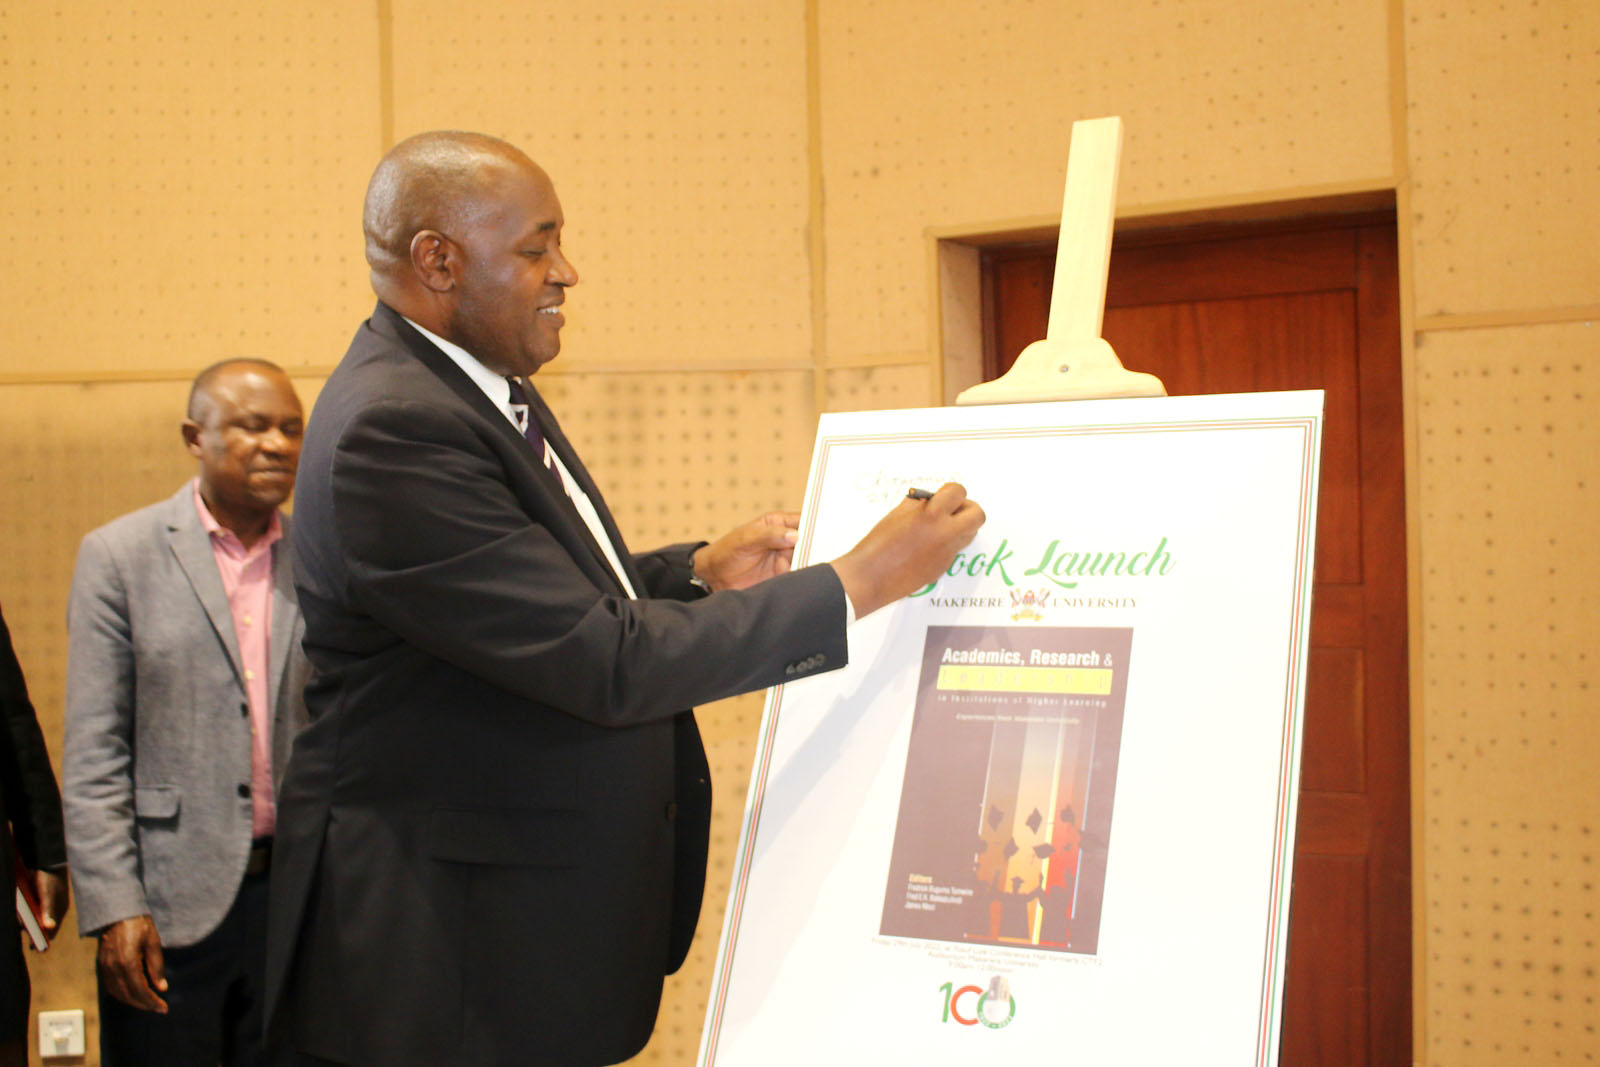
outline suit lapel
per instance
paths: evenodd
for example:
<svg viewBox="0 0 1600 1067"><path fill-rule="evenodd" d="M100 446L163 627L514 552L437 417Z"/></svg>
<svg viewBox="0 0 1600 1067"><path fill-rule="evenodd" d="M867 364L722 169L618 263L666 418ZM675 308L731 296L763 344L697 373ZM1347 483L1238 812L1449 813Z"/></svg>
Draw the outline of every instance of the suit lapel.
<svg viewBox="0 0 1600 1067"><path fill-rule="evenodd" d="M243 684L242 662L231 612L208 534L204 528L194 507L192 483L187 483L172 500L167 530L171 550L224 648L236 677Z"/></svg>
<svg viewBox="0 0 1600 1067"><path fill-rule="evenodd" d="M526 472L547 499L538 520L560 541L585 553L602 583L620 595L627 595L608 560L554 472L550 470L508 418L456 364L398 314L380 301L371 321L382 324L450 390L489 423L526 467ZM529 387L529 395L551 444L593 503L636 589L641 581L632 571L631 562L599 493L536 390Z"/></svg>

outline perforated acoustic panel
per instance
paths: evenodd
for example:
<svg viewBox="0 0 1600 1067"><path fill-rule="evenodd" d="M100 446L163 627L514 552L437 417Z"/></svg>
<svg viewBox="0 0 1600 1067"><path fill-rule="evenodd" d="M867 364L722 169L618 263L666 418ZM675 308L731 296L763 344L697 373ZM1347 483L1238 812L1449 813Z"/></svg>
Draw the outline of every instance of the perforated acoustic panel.
<svg viewBox="0 0 1600 1067"><path fill-rule="evenodd" d="M377 60L370 7L299 0L263 5L224 1L201 4L136 0L127 5L7 4L0 18L0 191L0 224L26 255L7 256L0 267L7 341L0 353L0 373L60 373L183 367L208 354L243 349L293 363L348 332L352 311L368 304L356 218L377 139Z"/></svg>
<svg viewBox="0 0 1600 1067"><path fill-rule="evenodd" d="M1499 4L1437 0L1408 0L1405 25L1415 251L1416 309L1423 315L1600 304L1600 213L1594 210L1595 189L1600 185L1600 6L1580 0Z"/></svg>
<svg viewBox="0 0 1600 1067"><path fill-rule="evenodd" d="M636 551L675 541L708 540L769 510L799 510L816 422L812 416L810 375L802 372L543 374L535 381L601 487L629 546Z"/></svg>
<svg viewBox="0 0 1600 1067"><path fill-rule="evenodd" d="M1595 714L1600 681L1600 565L1591 549L1600 518L1600 420L1595 419L1594 384L1600 365L1600 326L1561 325L1430 334L1418 348L1424 643L1423 765L1421 782L1426 911L1416 917L1424 948L1427 1062L1439 1065L1594 1062L1600 1054L1596 939L1600 937L1600 791L1595 787L1600 744Z"/></svg>
<svg viewBox="0 0 1600 1067"><path fill-rule="evenodd" d="M932 379L927 367L911 365L836 369L828 372L826 393L827 411L859 411L931 406L940 402L933 394Z"/></svg>
<svg viewBox="0 0 1600 1067"><path fill-rule="evenodd" d="M927 349L929 340L923 233L926 227L1059 214L1071 124L1075 119L1120 114L1126 129L1120 188L1124 204L1176 200L1386 176L1392 172L1385 5L1329 0L1245 8L1231 0L1184 3L1070 3L1016 0L936 7L907 0L872 4L820 0L819 11L828 281L828 351L831 358Z"/></svg>
<svg viewBox="0 0 1600 1067"><path fill-rule="evenodd" d="M649 0L612 0L602 5L516 5L493 0L469 0L443 5L415 0L394 0L395 127L398 137L433 128L470 128L501 136L520 146L552 175L566 215L564 243L583 279L569 303L565 359L572 369L593 361L658 367L715 360L760 364L809 356L810 286L804 230L808 213L803 5L696 0L665 5Z"/></svg>

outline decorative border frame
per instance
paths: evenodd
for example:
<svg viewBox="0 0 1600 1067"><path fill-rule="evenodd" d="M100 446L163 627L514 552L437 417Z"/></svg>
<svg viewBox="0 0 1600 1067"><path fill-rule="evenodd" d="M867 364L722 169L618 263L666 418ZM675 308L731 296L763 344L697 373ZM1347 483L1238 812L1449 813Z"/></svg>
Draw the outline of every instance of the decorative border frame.
<svg viewBox="0 0 1600 1067"><path fill-rule="evenodd" d="M909 444L928 441L1030 439L1099 435L1298 429L1302 434L1289 640L1280 736L1276 814L1254 1064L1265 1067L1276 1064L1281 1028L1282 992L1299 787L1301 718L1297 714L1305 699L1317 492L1320 469L1320 415L1309 416L1121 422L1075 426L1040 426L1003 430L962 430L828 435L826 414L820 423L803 513L806 517L795 552L795 566L808 564L816 513L830 458L835 450L861 444ZM715 1065L731 970L736 952L774 742L782 712L785 688L779 685L768 693L748 790L744 818L697 1065L707 1067Z"/></svg>

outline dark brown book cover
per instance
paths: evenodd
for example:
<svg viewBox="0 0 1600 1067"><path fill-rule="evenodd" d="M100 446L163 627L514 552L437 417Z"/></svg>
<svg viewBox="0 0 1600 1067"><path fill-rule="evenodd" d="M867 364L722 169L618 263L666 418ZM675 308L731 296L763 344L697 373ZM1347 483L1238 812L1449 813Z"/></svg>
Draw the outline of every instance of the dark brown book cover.
<svg viewBox="0 0 1600 1067"><path fill-rule="evenodd" d="M1031 948L1093 955L1098 946L1132 632L1131 628L929 627L926 642L880 929L882 935Z"/></svg>

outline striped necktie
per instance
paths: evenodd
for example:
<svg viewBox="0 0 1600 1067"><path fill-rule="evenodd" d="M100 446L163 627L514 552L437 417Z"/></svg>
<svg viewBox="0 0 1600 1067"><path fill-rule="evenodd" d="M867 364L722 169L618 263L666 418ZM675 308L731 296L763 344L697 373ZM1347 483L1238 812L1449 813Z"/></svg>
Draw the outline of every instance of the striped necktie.
<svg viewBox="0 0 1600 1067"><path fill-rule="evenodd" d="M507 377L510 390L510 404L521 425L523 436L527 439L542 463L555 475L558 482L565 486L535 415L534 410L524 386L517 377Z"/></svg>

